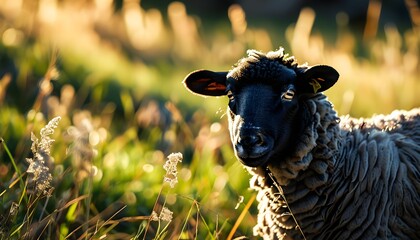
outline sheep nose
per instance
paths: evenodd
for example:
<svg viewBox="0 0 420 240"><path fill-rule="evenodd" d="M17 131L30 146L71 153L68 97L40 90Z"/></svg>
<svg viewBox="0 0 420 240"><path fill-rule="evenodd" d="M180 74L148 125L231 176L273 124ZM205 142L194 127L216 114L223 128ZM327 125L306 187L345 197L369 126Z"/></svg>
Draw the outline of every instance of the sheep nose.
<svg viewBox="0 0 420 240"><path fill-rule="evenodd" d="M269 144L266 143L266 139L265 135L259 132L252 131L252 132L247 131L243 131L239 136L235 145L236 152L238 157L242 159L253 159L258 158L265 154L269 149Z"/></svg>
<svg viewBox="0 0 420 240"><path fill-rule="evenodd" d="M237 136L233 140L235 154L240 161L242 163L247 166L252 167L260 166L268 161L270 155L270 151L272 150L274 145L274 141L272 137L260 129L252 128L241 128Z"/></svg>
<svg viewBox="0 0 420 240"><path fill-rule="evenodd" d="M262 134L247 134L249 135L240 136L238 143L242 145L243 147L248 148L253 148L251 147L262 145L264 142Z"/></svg>

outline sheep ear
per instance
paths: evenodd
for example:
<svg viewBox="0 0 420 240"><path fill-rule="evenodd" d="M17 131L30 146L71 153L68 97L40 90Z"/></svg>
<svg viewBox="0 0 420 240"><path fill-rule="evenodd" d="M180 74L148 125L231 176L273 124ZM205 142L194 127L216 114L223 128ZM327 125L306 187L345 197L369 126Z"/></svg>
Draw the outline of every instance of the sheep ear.
<svg viewBox="0 0 420 240"><path fill-rule="evenodd" d="M315 93L322 92L328 89L334 85L337 81L339 77L339 73L332 67L325 65L318 65L310 68L306 70L297 82L297 88L300 92L305 93Z"/></svg>
<svg viewBox="0 0 420 240"><path fill-rule="evenodd" d="M207 70L199 70L192 72L185 78L183 82L186 88L192 92L199 95L206 96L219 96L226 95L226 77L228 72L215 72Z"/></svg>

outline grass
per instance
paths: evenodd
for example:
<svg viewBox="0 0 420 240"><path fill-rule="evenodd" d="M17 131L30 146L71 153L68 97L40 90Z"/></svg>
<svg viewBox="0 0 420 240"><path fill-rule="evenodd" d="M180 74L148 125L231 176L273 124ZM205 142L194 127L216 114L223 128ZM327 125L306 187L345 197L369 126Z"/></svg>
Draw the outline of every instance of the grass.
<svg viewBox="0 0 420 240"><path fill-rule="evenodd" d="M111 1L98 1L91 3L68 1L40 1L37 9L28 3L0 5L0 65L0 126L0 239L230 239L252 236L252 228L256 222L257 204L254 193L248 189L249 176L233 155L223 112L226 99L204 99L191 95L183 88L181 81L188 72L201 68L228 70L250 47L268 51L282 45L302 62L333 65L341 74L339 83L326 93L340 114L367 117L375 113L387 113L396 108L407 109L420 106L419 51L419 29L415 26L403 33L394 25L384 28L384 38L363 38L362 33L353 32L344 20L337 21L336 37L311 29L316 13L308 8L302 11L295 24L279 29L272 27L252 27L238 5L229 9L228 22L199 23L206 20L188 14L182 3L172 2L167 10L145 9L128 1L120 11L114 11ZM163 168L177 152L183 153L182 162L176 161L169 173ZM165 178L171 180L177 179L172 188Z"/></svg>

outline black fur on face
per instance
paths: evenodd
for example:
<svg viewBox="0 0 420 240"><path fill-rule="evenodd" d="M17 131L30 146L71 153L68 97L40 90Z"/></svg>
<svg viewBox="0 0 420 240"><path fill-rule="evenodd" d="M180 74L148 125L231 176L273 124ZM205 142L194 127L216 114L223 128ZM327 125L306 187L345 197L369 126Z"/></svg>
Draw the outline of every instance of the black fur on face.
<svg viewBox="0 0 420 240"><path fill-rule="evenodd" d="M268 69L261 74L261 69L251 65L246 68L242 68L240 73L233 71L228 75L227 94L229 98L228 111L229 127L230 133L236 156L245 165L254 167L263 165L269 161L276 153L281 152L289 145L293 130L296 126L294 119L299 108L298 99L294 96L296 89L294 82L296 75L295 71L284 66L278 63L272 63L268 62Z"/></svg>
<svg viewBox="0 0 420 240"><path fill-rule="evenodd" d="M231 138L237 158L245 165L253 167L265 165L271 158L276 158L288 149L292 148L296 140L295 137L301 130L303 123L299 121L295 120L299 109L299 99L296 94L296 88L295 84L298 74L302 74L307 67L298 67L293 58L287 58L283 55L275 55L273 52L270 57L255 51L250 51L248 57L239 61L236 67L227 74L227 83L226 88L229 99L228 110L229 127Z"/></svg>

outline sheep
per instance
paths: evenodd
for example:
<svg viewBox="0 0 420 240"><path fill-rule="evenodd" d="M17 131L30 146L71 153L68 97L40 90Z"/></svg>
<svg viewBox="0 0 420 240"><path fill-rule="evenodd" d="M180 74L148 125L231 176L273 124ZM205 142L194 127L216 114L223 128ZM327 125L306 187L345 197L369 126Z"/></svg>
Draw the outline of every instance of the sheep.
<svg viewBox="0 0 420 240"><path fill-rule="evenodd" d="M394 111L389 116L377 115L370 119L356 119L348 116L339 118L331 103L323 93L337 82L339 74L333 67L324 65L299 65L293 56L289 57L282 48L266 53L248 49L248 56L243 58L229 71L220 72L201 70L192 72L183 80L184 86L193 93L203 96L227 96L229 100L227 112L230 136L235 155L252 176L250 182L251 188L258 191L258 220L253 233L267 239L420 239L420 107L409 111Z"/></svg>

